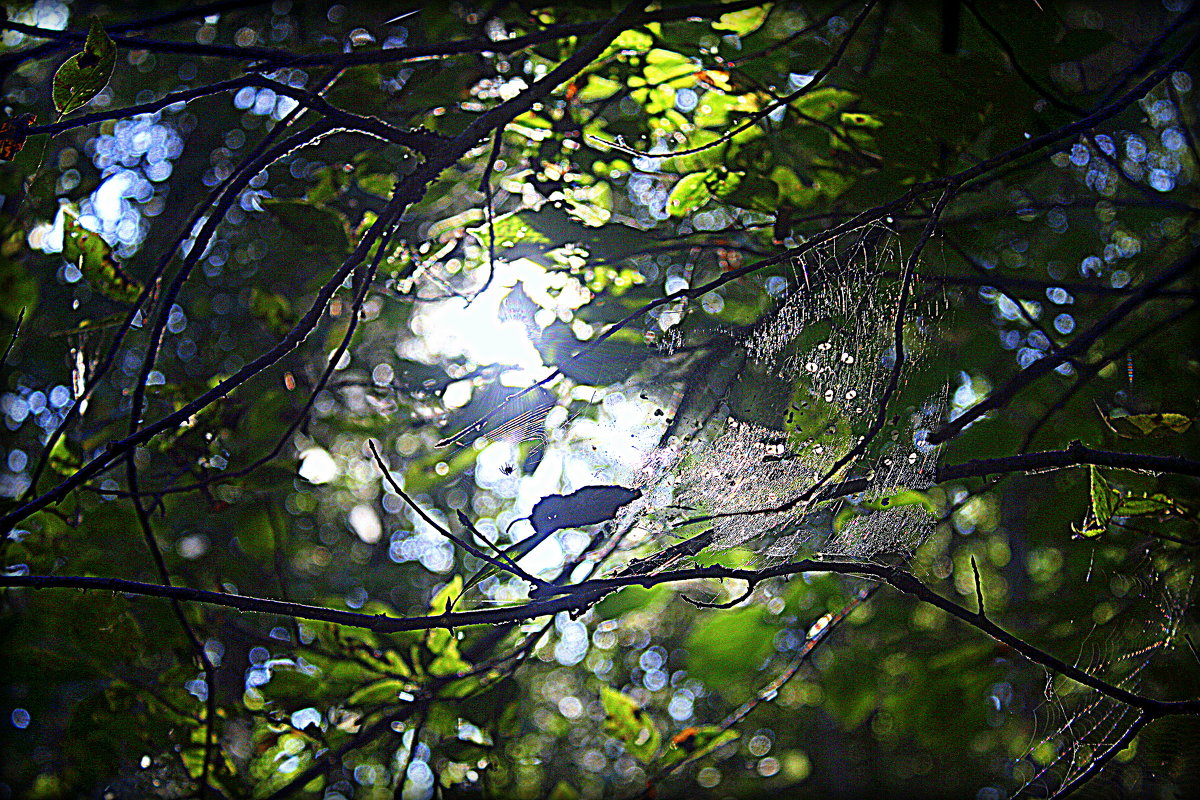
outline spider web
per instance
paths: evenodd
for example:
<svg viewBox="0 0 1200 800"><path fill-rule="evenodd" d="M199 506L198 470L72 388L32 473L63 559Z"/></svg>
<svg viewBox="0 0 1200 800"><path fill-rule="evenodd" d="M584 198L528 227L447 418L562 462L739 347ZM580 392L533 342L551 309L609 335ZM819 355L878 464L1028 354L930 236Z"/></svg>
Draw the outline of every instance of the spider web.
<svg viewBox="0 0 1200 800"><path fill-rule="evenodd" d="M896 361L894 337L902 256L895 236L884 226L870 226L844 236L792 262L790 288L758 325L710 340L704 369L676 390L677 415L639 477L647 503L630 513L643 513L653 536L667 542L701 531L711 550L749 546L762 559L786 559L808 550L866 559L892 554L910 555L931 530L932 517L919 506L903 506L855 516L831 535L828 516L811 499L832 483L854 478L866 481L852 499L878 507L900 491L928 488L937 453L923 438L945 412L945 388L935 380L932 393L904 392L931 344L931 324L938 311L936 298L910 305L905 316L905 359L884 429L866 440Z"/></svg>
<svg viewBox="0 0 1200 800"><path fill-rule="evenodd" d="M1042 722L1042 733L1034 737L1030 745L1013 763L1014 797L1057 796L1066 786L1095 767L1096 761L1110 751L1140 719L1141 711L1089 688L1046 672L1043 703L1033 712ZM1153 663L1172 646L1186 612L1188 591L1170 591L1156 575L1137 580L1135 600L1114 617L1124 622L1101 642L1086 641L1076 666L1117 687L1137 694Z"/></svg>

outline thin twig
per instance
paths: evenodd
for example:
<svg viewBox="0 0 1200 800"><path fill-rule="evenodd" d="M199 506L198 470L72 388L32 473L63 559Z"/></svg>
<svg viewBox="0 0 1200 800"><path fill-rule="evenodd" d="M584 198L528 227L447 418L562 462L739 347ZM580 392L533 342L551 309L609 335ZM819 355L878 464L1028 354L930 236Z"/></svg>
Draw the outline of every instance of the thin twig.
<svg viewBox="0 0 1200 800"><path fill-rule="evenodd" d="M1024 67L1018 58L1012 46L1004 36L982 14L973 0L965 0L964 3L984 30L995 42L1005 55L1013 69L1023 82L1048 103L1059 109L1077 116L1086 115L1086 111L1058 97L1040 84Z"/></svg>
<svg viewBox="0 0 1200 800"><path fill-rule="evenodd" d="M985 617L985 610L984 597L979 570L975 556L971 555L971 562L974 578L977 602L977 613L981 619Z"/></svg>
<svg viewBox="0 0 1200 800"><path fill-rule="evenodd" d="M7 365L7 360L19 337L20 329L25 317L26 307L23 306L20 311L15 322L14 327L7 345L2 356L0 356L0 371Z"/></svg>
<svg viewBox="0 0 1200 800"><path fill-rule="evenodd" d="M473 294L466 304L469 305L489 288L496 275L495 219L494 196L491 181L493 171L500 154L503 142L504 125L495 130L491 151L480 181L480 190L484 195L485 200L484 211L488 234L488 275L480 289Z"/></svg>
<svg viewBox="0 0 1200 800"><path fill-rule="evenodd" d="M1143 283L1133 294L1102 317L1086 331L1077 336L1054 355L1041 358L1012 377L1003 385L953 420L930 434L929 442L935 444L949 440L986 413L1003 407L1025 387L1051 372L1070 358L1086 353L1092 344L1122 320L1154 296L1157 290L1179 279L1200 265L1200 249L1195 249L1153 278Z"/></svg>
<svg viewBox="0 0 1200 800"><path fill-rule="evenodd" d="M392 476L390 470L380 454L373 440L368 439L368 446L384 478L395 492L429 525L448 539L473 556L496 568L513 574L537 586L542 586L543 582L527 573L508 558L506 562L488 555L453 533L434 519L413 499L407 494Z"/></svg>

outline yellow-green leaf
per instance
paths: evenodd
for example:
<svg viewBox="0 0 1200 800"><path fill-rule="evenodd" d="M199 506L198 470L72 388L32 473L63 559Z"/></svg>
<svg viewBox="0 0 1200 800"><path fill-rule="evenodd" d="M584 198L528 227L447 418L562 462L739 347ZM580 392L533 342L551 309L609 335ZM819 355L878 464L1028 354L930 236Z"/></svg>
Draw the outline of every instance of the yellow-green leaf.
<svg viewBox="0 0 1200 800"><path fill-rule="evenodd" d="M90 101L106 86L114 70L116 51L115 45L98 19L92 16L89 31L82 51L68 59L58 70L53 79L52 98L56 109L63 114L69 113Z"/></svg>
<svg viewBox="0 0 1200 800"><path fill-rule="evenodd" d="M392 703L396 701L400 693L408 691L412 687L404 681L392 678L386 678L368 684L352 693L347 700L347 704L354 705L384 703Z"/></svg>
<svg viewBox="0 0 1200 800"><path fill-rule="evenodd" d="M606 715L605 730L624 744L628 752L644 764L650 762L658 752L661 741L661 736L654 722L638 704L635 700L617 690L606 686L601 688L601 702Z"/></svg>
<svg viewBox="0 0 1200 800"><path fill-rule="evenodd" d="M593 75L587 78L578 94L578 100L584 104L606 99L614 94L621 88L621 84L617 81L599 76Z"/></svg>
<svg viewBox="0 0 1200 800"><path fill-rule="evenodd" d="M72 475L78 470L82 463L79 455L71 451L65 438L60 436L51 451L49 458L49 465L56 472L63 475Z"/></svg>
<svg viewBox="0 0 1200 800"><path fill-rule="evenodd" d="M569 784L560 780L553 790L548 796L548 800L578 800L580 793Z"/></svg>
<svg viewBox="0 0 1200 800"><path fill-rule="evenodd" d="M1177 413L1151 413L1116 417L1106 417L1105 422L1119 436L1126 438L1159 437L1185 433L1191 426L1193 421L1190 417Z"/></svg>
<svg viewBox="0 0 1200 800"><path fill-rule="evenodd" d="M463 591L463 580L461 576L456 575L435 594L430 603L430 615L435 616L448 612L455 600Z"/></svg>
<svg viewBox="0 0 1200 800"><path fill-rule="evenodd" d="M91 285L105 297L118 302L133 303L140 294L141 286L124 272L113 257L110 245L98 234L83 227L71 212L63 214L64 234L62 256L68 262L76 266Z"/></svg>
<svg viewBox="0 0 1200 800"><path fill-rule="evenodd" d="M668 767L684 760L698 758L739 737L739 733L732 729L727 730L715 725L706 725L686 728L671 739L671 743L661 759L663 765Z"/></svg>
<svg viewBox="0 0 1200 800"><path fill-rule="evenodd" d="M710 171L696 172L685 176L676 183L669 196L667 206L670 215L674 217L682 217L701 207L711 198L712 194L708 186L708 179L714 174Z"/></svg>
<svg viewBox="0 0 1200 800"><path fill-rule="evenodd" d="M856 95L846 90L830 87L824 87L805 94L796 101L794 105L795 110L807 116L822 120L828 120L841 111L857 99Z"/></svg>
<svg viewBox="0 0 1200 800"><path fill-rule="evenodd" d="M1160 493L1152 495L1132 495L1121 499L1114 512L1114 516L1137 516L1158 515L1179 512L1179 507L1169 496Z"/></svg>
<svg viewBox="0 0 1200 800"><path fill-rule="evenodd" d="M1120 495L1111 488L1095 466L1089 466L1090 480L1089 486L1090 494L1090 507L1083 521L1082 525L1078 527L1072 526L1077 534L1088 537L1098 536L1106 531L1120 500Z"/></svg>
<svg viewBox="0 0 1200 800"><path fill-rule="evenodd" d="M875 129L883 127L883 122L878 118L866 113L848 112L841 113L841 123L845 125Z"/></svg>
<svg viewBox="0 0 1200 800"><path fill-rule="evenodd" d="M720 30L730 31L740 36L744 36L753 32L759 28L765 20L769 11L767 6L759 6L724 14L713 24L713 28Z"/></svg>

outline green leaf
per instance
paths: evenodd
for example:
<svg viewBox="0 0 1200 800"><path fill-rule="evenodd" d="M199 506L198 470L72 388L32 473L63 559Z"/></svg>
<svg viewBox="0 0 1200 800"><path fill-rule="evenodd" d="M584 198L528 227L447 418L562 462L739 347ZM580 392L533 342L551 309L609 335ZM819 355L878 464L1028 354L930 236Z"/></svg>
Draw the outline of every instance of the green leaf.
<svg viewBox="0 0 1200 800"><path fill-rule="evenodd" d="M456 639L451 631L443 629L431 631L429 647L436 657L429 663L428 674L441 677L460 674L470 671L472 665L461 657Z"/></svg>
<svg viewBox="0 0 1200 800"><path fill-rule="evenodd" d="M552 264L545 254L567 245L576 245L587 249L593 257L608 259L617 259L640 252L657 244L657 240L637 228L619 223L610 223L600 226L589 226L570 214L567 210L547 203L538 210L524 210L498 218L494 224L497 245L502 256L509 261L525 256L543 264ZM488 242L488 229L486 225L467 229L484 247Z"/></svg>
<svg viewBox="0 0 1200 800"><path fill-rule="evenodd" d="M294 669L273 669L270 681L263 686L261 690L269 699L286 700L311 700L323 694L324 683L320 678Z"/></svg>
<svg viewBox="0 0 1200 800"><path fill-rule="evenodd" d="M628 752L643 763L649 763L658 752L661 742L661 736L653 721L633 698L607 686L601 688L601 701L606 715L605 730L624 744Z"/></svg>
<svg viewBox="0 0 1200 800"><path fill-rule="evenodd" d="M250 310L252 315L261 320L273 331L283 334L290 330L295 319L291 303L285 296L277 292L271 292L253 285L250 296Z"/></svg>
<svg viewBox="0 0 1200 800"><path fill-rule="evenodd" d="M871 500L866 500L861 503L863 507L874 510L884 510L901 506L919 505L932 515L936 515L938 510L937 506L927 493L915 490L902 489L890 494Z"/></svg>
<svg viewBox="0 0 1200 800"><path fill-rule="evenodd" d="M744 690L751 679L758 674L758 669L773 650L772 640L778 630L777 626L765 623L763 610L755 607L698 615L686 644L688 673L693 677L731 698Z"/></svg>
<svg viewBox="0 0 1200 800"><path fill-rule="evenodd" d="M611 48L621 50L640 51L644 51L648 49L652 46L654 40L650 35L642 31L634 30L628 30L623 32L615 39Z"/></svg>
<svg viewBox="0 0 1200 800"><path fill-rule="evenodd" d="M693 123L697 128L720 127L727 125L732 114L736 112L753 112L758 110L759 105L754 96L749 94L742 95L730 94L714 90L705 92L702 96L693 115Z"/></svg>
<svg viewBox="0 0 1200 800"><path fill-rule="evenodd" d="M115 45L97 18L91 17L89 32L82 51L68 59L57 71L53 80L52 96L55 107L61 114L69 113L90 101L106 86L114 70L116 51Z"/></svg>
<svg viewBox="0 0 1200 800"><path fill-rule="evenodd" d="M564 781L560 780L553 790L548 796L548 800L577 800L581 796L579 792L569 784Z"/></svg>
<svg viewBox="0 0 1200 800"><path fill-rule="evenodd" d="M1090 466L1090 490L1093 512L1099 520L1103 520L1105 524L1112 516L1118 497L1116 493L1110 488L1096 466Z"/></svg>
<svg viewBox="0 0 1200 800"><path fill-rule="evenodd" d="M405 692L412 688L410 684L394 678L386 678L366 685L352 693L345 702L350 705L356 705L386 703L394 703L401 692Z"/></svg>
<svg viewBox="0 0 1200 800"><path fill-rule="evenodd" d="M1114 511L1114 516L1154 516L1172 513L1180 513L1180 509L1173 499L1164 494L1159 493L1152 495L1132 495L1121 499Z"/></svg>
<svg viewBox="0 0 1200 800"><path fill-rule="evenodd" d="M831 87L827 87L814 90L804 95L795 101L793 108L806 116L821 120L828 120L840 112L857 99L856 95L848 91Z"/></svg>
<svg viewBox="0 0 1200 800"><path fill-rule="evenodd" d="M457 597L463 592L463 580L461 576L456 575L435 594L430 603L430 616L436 616L448 612Z"/></svg>
<svg viewBox="0 0 1200 800"><path fill-rule="evenodd" d="M64 436L60 436L51 451L49 458L49 465L54 471L62 475L70 475L75 473L81 465L82 461L79 455L71 451Z"/></svg>
<svg viewBox="0 0 1200 800"><path fill-rule="evenodd" d="M672 217L684 217L705 204L713 196L708 184L708 179L715 173L711 170L696 172L685 176L676 183L670 194L667 205L668 211Z"/></svg>
<svg viewBox="0 0 1200 800"><path fill-rule="evenodd" d="M609 595L596 605L593 612L597 618L605 620L619 618L631 612L645 608L653 604L662 604L671 594L671 590L665 584L648 589L638 586L627 586Z"/></svg>
<svg viewBox="0 0 1200 800"><path fill-rule="evenodd" d="M1111 488L1095 466L1090 466L1090 495L1091 505L1080 527L1072 526L1077 534L1088 537L1098 536L1106 531L1109 524L1120 501L1120 495Z"/></svg>
<svg viewBox="0 0 1200 800"><path fill-rule="evenodd" d="M5 152L13 169L9 177L0 177L0 185L4 185L5 193L14 191L16 187L7 182L14 179L20 180L37 174L44 161L44 156L51 137L47 134L27 136L25 132L28 126L36 122L36 117L32 114L0 124L0 160L3 160Z"/></svg>
<svg viewBox="0 0 1200 800"><path fill-rule="evenodd" d="M690 76L696 72L697 67L688 57L675 52L654 48L646 56L646 66L643 73L646 81L650 86L656 86L686 76Z"/></svg>
<svg viewBox="0 0 1200 800"><path fill-rule="evenodd" d="M19 260L19 255L25 247L25 233L19 226L6 227L0 235L0 315L16 321L24 310L26 318L30 318L36 306L39 292L38 282L33 278Z"/></svg>
<svg viewBox="0 0 1200 800"><path fill-rule="evenodd" d="M876 117L869 114L856 112L843 112L840 118L843 125L875 129L883 127L883 122Z"/></svg>
<svg viewBox="0 0 1200 800"><path fill-rule="evenodd" d="M730 31L740 36L744 36L758 29L766 19L769 9L765 6L759 6L724 14L713 25L713 29Z"/></svg>
<svg viewBox="0 0 1200 800"><path fill-rule="evenodd" d="M661 758L662 766L668 767L685 760L698 758L711 752L721 746L739 738L739 734L736 730L726 729L716 725L705 725L697 727L688 727L672 738L668 748Z"/></svg>
<svg viewBox="0 0 1200 800"><path fill-rule="evenodd" d="M1180 413L1151 413L1125 416L1106 416L1103 421L1114 433L1124 438L1161 437L1185 433L1192 425L1193 419Z"/></svg>
<svg viewBox="0 0 1200 800"><path fill-rule="evenodd" d="M446 676L468 671L471 665L462 658L459 651L457 639L454 632L445 628L429 629L425 637L425 648L432 657L428 667L429 674L437 676ZM436 593L431 601L429 616L435 616L449 612L457 598L464 592L463 581L461 575L456 575Z"/></svg>
<svg viewBox="0 0 1200 800"><path fill-rule="evenodd" d="M578 101L582 103L591 103L609 98L621 88L621 84L617 81L599 76L588 76L577 96Z"/></svg>
<svg viewBox="0 0 1200 800"><path fill-rule="evenodd" d="M112 255L112 247L98 234L81 226L72 212L66 211L63 216L64 235L62 255L65 260L76 266L92 286L104 296L118 302L133 303L140 294L142 286L125 274Z"/></svg>

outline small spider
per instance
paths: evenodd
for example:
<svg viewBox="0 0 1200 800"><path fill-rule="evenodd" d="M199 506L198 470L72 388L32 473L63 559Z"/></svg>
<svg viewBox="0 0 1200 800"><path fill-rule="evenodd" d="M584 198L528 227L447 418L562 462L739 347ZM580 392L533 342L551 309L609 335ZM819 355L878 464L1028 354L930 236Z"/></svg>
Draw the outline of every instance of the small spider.
<svg viewBox="0 0 1200 800"><path fill-rule="evenodd" d="M503 464L500 470L502 474L506 475L510 475L514 473L515 469L515 464Z"/></svg>

